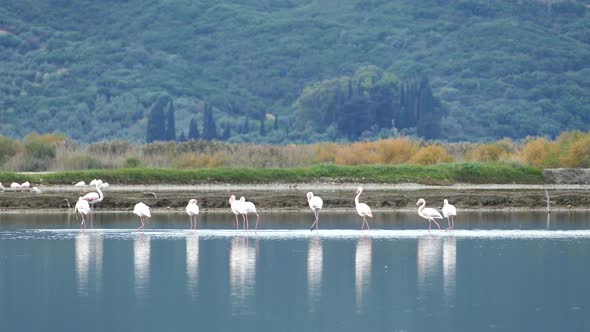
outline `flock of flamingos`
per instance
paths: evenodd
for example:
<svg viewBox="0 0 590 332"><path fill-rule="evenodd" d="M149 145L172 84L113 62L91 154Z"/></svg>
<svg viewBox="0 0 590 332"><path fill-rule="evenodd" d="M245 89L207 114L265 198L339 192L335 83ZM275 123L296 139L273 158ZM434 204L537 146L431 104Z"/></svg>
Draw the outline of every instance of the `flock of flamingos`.
<svg viewBox="0 0 590 332"><path fill-rule="evenodd" d="M94 205L100 202L104 199L104 195L101 189L105 187L105 183L101 180L94 180L89 184L95 186L96 190L80 197L77 202L74 209L81 217L81 228L86 228L85 222L85 218L89 213L92 223ZM445 199L442 209L443 216L435 208L426 208L424 199L420 198L417 202L419 216L429 221L429 232L433 221L440 230L440 226L436 219L440 219L447 218L448 224L448 229L454 229L454 216L456 216L456 208ZM236 218L236 229L239 229L239 223L238 216L242 215L243 227L246 231L249 227L248 214L252 213L256 215L256 222L255 229L257 229L259 218L255 205L251 202L247 201L241 196L239 200L232 194L229 199L230 207ZM370 208L367 204L358 202L363 189L362 187L358 187L355 199L356 210L358 214L362 219L361 231L365 228L369 229L369 224L367 217L371 218L373 216ZM307 192L307 198L310 209L314 212L315 219L309 230L318 229L319 225L319 211L323 206L323 201L319 196L315 196L312 192ZM145 226L145 218L151 218L150 207L141 201L134 206L133 213L137 215L140 219L141 224L137 229L143 229ZM197 223L196 217L199 213L199 208L196 199L190 199L186 207L186 212L190 218L190 228L195 230ZM84 186L83 181L75 185L78 186Z"/></svg>

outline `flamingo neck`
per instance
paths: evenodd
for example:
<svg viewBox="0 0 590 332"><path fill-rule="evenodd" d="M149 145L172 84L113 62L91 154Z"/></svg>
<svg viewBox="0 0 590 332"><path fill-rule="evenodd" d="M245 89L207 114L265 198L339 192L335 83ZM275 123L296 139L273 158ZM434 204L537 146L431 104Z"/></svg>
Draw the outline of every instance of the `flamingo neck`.
<svg viewBox="0 0 590 332"><path fill-rule="evenodd" d="M104 196L103 192L101 190L99 185L97 183L96 187L97 193L98 191L99 196L98 200L95 202L101 202L103 200Z"/></svg>
<svg viewBox="0 0 590 332"><path fill-rule="evenodd" d="M421 216L423 216L422 212L425 206L425 202L423 202L418 208L418 214Z"/></svg>
<svg viewBox="0 0 590 332"><path fill-rule="evenodd" d="M355 204L358 205L359 205L359 198L362 192L362 191L358 193L355 198Z"/></svg>

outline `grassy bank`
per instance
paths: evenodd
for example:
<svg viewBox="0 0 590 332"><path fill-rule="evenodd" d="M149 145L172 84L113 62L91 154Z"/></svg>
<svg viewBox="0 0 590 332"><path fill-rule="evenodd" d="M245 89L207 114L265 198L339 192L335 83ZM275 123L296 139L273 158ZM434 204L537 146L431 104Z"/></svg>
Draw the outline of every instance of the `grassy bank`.
<svg viewBox="0 0 590 332"><path fill-rule="evenodd" d="M497 163L459 163L457 164L441 164L429 166L411 165L383 165L349 166L322 165L298 168L206 168L185 170L146 168L102 170L71 171L46 174L30 174L25 175L11 172L0 172L0 181L7 187L12 181L21 182L28 181L34 184L72 184L83 180L87 182L94 178L100 178L112 184L192 184L215 183L253 183L329 181L342 182L442 184L461 183L508 183L539 184L544 182L542 171L536 167Z"/></svg>

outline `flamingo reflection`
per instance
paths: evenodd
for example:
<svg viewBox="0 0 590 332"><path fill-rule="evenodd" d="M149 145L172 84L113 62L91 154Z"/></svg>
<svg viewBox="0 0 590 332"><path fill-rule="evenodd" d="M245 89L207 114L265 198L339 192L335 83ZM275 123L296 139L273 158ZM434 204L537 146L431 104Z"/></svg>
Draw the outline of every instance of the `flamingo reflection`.
<svg viewBox="0 0 590 332"><path fill-rule="evenodd" d="M310 304L311 311L315 311L315 307L314 304L318 302L321 294L322 273L323 267L323 250L321 241L319 237L314 237L310 239L307 260L307 270L308 292L308 297Z"/></svg>
<svg viewBox="0 0 590 332"><path fill-rule="evenodd" d="M198 276L199 254L199 238L197 234L191 233L187 235L186 242L186 262L187 284L188 289L191 296L195 294L197 289Z"/></svg>
<svg viewBox="0 0 590 332"><path fill-rule="evenodd" d="M93 271L94 281L94 287L98 293L102 285L102 271L103 249L103 237L100 235L92 235L84 232L80 232L75 239L75 249L77 286L79 295L88 295L89 287L89 282L91 279L91 274Z"/></svg>
<svg viewBox="0 0 590 332"><path fill-rule="evenodd" d="M256 265L256 252L255 248L249 246L247 237L237 237L232 240L230 255L230 290L232 306L237 310L242 311L248 308L247 301L253 295L255 283Z"/></svg>
<svg viewBox="0 0 590 332"><path fill-rule="evenodd" d="M134 239L134 266L135 288L137 298L143 299L147 292L147 288L149 287L150 257L151 250L150 237L143 233L138 233Z"/></svg>
<svg viewBox="0 0 590 332"><path fill-rule="evenodd" d="M446 298L450 301L454 298L455 294L456 280L456 239L453 237L448 237L444 239L443 246L443 279L444 293Z"/></svg>
<svg viewBox="0 0 590 332"><path fill-rule="evenodd" d="M357 312L362 312L363 304L366 291L370 285L372 258L372 241L371 237L363 237L358 240L355 255L355 280L356 300Z"/></svg>
<svg viewBox="0 0 590 332"><path fill-rule="evenodd" d="M426 236L428 237L423 237L418 240L417 260L418 278L418 288L421 293L426 291L427 286L432 283L432 279L440 270L440 255L442 247L442 240L440 237Z"/></svg>

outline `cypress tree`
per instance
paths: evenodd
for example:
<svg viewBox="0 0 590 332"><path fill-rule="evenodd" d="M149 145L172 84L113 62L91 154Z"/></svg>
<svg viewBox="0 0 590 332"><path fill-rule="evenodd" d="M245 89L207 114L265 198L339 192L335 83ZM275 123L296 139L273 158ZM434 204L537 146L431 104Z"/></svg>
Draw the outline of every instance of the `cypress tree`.
<svg viewBox="0 0 590 332"><path fill-rule="evenodd" d="M273 130L275 130L275 131L279 129L279 125L278 118L279 118L278 114L275 114L274 117L275 117L274 119Z"/></svg>
<svg viewBox="0 0 590 332"><path fill-rule="evenodd" d="M166 140L166 125L164 107L164 103L163 98L159 98L152 108L148 117L148 120L146 136L146 142L149 143L156 141L162 140Z"/></svg>
<svg viewBox="0 0 590 332"><path fill-rule="evenodd" d="M203 139L210 141L216 139L217 137L217 131L215 121L213 115L212 108L209 104L205 108L204 118L203 133Z"/></svg>
<svg viewBox="0 0 590 332"><path fill-rule="evenodd" d="M185 135L184 131L181 131L181 133L178 138L178 141L183 142L187 141L187 139Z"/></svg>
<svg viewBox="0 0 590 332"><path fill-rule="evenodd" d="M175 111L172 100L170 100L170 102L168 106L167 116L166 127L166 139L170 141L172 141L176 140L176 136L175 121L174 115Z"/></svg>
<svg viewBox="0 0 590 332"><path fill-rule="evenodd" d="M249 118L247 115L242 126L241 134L247 134L249 131Z"/></svg>
<svg viewBox="0 0 590 332"><path fill-rule="evenodd" d="M265 136L266 134L265 125L265 121L264 116L262 119L261 117L260 124L260 136Z"/></svg>
<svg viewBox="0 0 590 332"><path fill-rule="evenodd" d="M196 119L194 118L192 118L189 125L188 138L190 140L198 140L200 137L199 131L197 125Z"/></svg>
<svg viewBox="0 0 590 332"><path fill-rule="evenodd" d="M222 135L222 140L228 140L230 138L231 134L231 130L230 123L228 122L226 122L224 126L224 129Z"/></svg>

